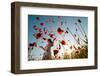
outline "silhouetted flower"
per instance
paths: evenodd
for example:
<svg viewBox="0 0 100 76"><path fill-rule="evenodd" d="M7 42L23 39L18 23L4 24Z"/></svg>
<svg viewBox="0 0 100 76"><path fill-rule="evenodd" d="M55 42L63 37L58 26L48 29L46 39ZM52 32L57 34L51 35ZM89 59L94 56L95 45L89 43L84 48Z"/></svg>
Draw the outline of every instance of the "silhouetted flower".
<svg viewBox="0 0 100 76"><path fill-rule="evenodd" d="M36 47L37 46L36 42L31 43L29 45L30 47L34 47L35 46Z"/></svg>
<svg viewBox="0 0 100 76"><path fill-rule="evenodd" d="M35 25L32 27L36 30L38 30L38 27Z"/></svg>
<svg viewBox="0 0 100 76"><path fill-rule="evenodd" d="M81 21L82 20L78 19L78 22L81 23Z"/></svg>
<svg viewBox="0 0 100 76"><path fill-rule="evenodd" d="M67 29L65 33L68 34L68 33Z"/></svg>

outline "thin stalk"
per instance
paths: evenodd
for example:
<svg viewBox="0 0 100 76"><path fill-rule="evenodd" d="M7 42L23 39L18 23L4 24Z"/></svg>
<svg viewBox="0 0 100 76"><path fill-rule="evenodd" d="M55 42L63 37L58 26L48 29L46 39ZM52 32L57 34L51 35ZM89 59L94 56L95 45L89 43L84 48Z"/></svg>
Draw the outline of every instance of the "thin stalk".
<svg viewBox="0 0 100 76"><path fill-rule="evenodd" d="M62 46L64 50L66 50L63 45ZM59 40L59 44L62 44L60 42Z"/></svg>
<svg viewBox="0 0 100 76"><path fill-rule="evenodd" d="M76 42L78 46L78 44L79 44L73 34L70 29L68 29L70 33Z"/></svg>
<svg viewBox="0 0 100 76"><path fill-rule="evenodd" d="M77 34L80 39L84 42L85 40L81 38L77 31L76 32ZM85 43L86 43L86 42L85 41Z"/></svg>
<svg viewBox="0 0 100 76"><path fill-rule="evenodd" d="M82 23L79 23L81 28L83 31L86 36L86 33L84 29L81 24Z"/></svg>
<svg viewBox="0 0 100 76"><path fill-rule="evenodd" d="M61 36L66 43L66 40L64 39L64 37ZM70 46L67 45L70 48ZM67 40L67 41L69 41ZM72 44L70 43L70 44Z"/></svg>
<svg viewBox="0 0 100 76"><path fill-rule="evenodd" d="M80 31L83 36L84 37L85 37L84 34L78 24L76 22L76 25Z"/></svg>
<svg viewBox="0 0 100 76"><path fill-rule="evenodd" d="M69 30L70 33L74 39L77 45L77 47L79 43L77 41L70 29L68 27L65 29ZM65 24L64 26L66 27Z"/></svg>
<svg viewBox="0 0 100 76"><path fill-rule="evenodd" d="M85 37L86 37L87 40L87 36L85 32L85 31L82 26L80 22L79 25L83 32Z"/></svg>

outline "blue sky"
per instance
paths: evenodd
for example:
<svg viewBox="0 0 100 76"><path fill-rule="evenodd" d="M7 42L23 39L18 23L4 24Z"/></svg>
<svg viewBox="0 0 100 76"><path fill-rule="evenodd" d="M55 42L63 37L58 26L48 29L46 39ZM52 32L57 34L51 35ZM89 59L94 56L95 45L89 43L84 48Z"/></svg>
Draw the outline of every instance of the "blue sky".
<svg viewBox="0 0 100 76"><path fill-rule="evenodd" d="M62 39L62 38L59 34L58 35L56 31L58 27L62 28L65 32L67 30L67 26L68 27L74 35L76 32L76 27L78 30L78 28L75 24L79 18L82 22L81 23L81 24L83 28L84 29L86 34L88 34L88 18L86 17L82 17L68 16L54 16L40 15L28 15L28 43L37 42L38 46L45 46L46 45L46 41L45 43L42 39L37 40L33 35L35 33L39 33L37 31L33 29L34 24L35 25L40 28L43 29L44 27L49 31L51 31L52 30L55 35L56 35L58 39ZM41 49L37 48L35 48L32 53L33 56L37 56L38 58L42 53L43 55L43 51ZM63 35L63 38L66 40L70 40L70 43L75 44L76 44L76 42L70 34L66 35ZM77 32L80 36L80 37L84 39L84 38L79 30ZM55 22L50 22L46 23L46 19L47 21L49 19L51 19ZM44 23L44 26L41 26L40 24L41 22ZM39 20L36 19L36 17L39 17ZM48 37L48 35L43 36L46 37ZM62 21L62 26L61 24Z"/></svg>

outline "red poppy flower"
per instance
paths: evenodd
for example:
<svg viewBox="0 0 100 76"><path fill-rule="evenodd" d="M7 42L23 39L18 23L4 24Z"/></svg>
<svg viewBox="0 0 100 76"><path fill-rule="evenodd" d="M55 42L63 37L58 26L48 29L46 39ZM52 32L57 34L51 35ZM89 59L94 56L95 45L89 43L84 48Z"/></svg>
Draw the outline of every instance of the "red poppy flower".
<svg viewBox="0 0 100 76"><path fill-rule="evenodd" d="M37 45L35 41L33 44L33 46L35 46L36 48Z"/></svg>
<svg viewBox="0 0 100 76"><path fill-rule="evenodd" d="M40 20L40 18L38 17L36 17L36 20Z"/></svg>
<svg viewBox="0 0 100 76"><path fill-rule="evenodd" d="M37 38L35 39L38 39L42 37L42 33L37 33L35 37Z"/></svg>
<svg viewBox="0 0 100 76"><path fill-rule="evenodd" d="M34 25L33 28L36 28L38 26Z"/></svg>
<svg viewBox="0 0 100 76"><path fill-rule="evenodd" d="M55 35L50 33L49 35L51 38L55 37L53 36Z"/></svg>
<svg viewBox="0 0 100 76"><path fill-rule="evenodd" d="M62 34L64 31L59 27L57 30L58 34Z"/></svg>
<svg viewBox="0 0 100 76"><path fill-rule="evenodd" d="M58 50L53 50L55 56L59 51L60 50Z"/></svg>
<svg viewBox="0 0 100 76"><path fill-rule="evenodd" d="M42 26L45 24L42 22L39 24Z"/></svg>
<svg viewBox="0 0 100 76"><path fill-rule="evenodd" d="M43 32L46 34L47 34L47 31Z"/></svg>
<svg viewBox="0 0 100 76"><path fill-rule="evenodd" d="M61 42L62 45L65 45L66 43L63 39Z"/></svg>
<svg viewBox="0 0 100 76"><path fill-rule="evenodd" d="M35 25L32 27L36 30L38 30L38 27Z"/></svg>

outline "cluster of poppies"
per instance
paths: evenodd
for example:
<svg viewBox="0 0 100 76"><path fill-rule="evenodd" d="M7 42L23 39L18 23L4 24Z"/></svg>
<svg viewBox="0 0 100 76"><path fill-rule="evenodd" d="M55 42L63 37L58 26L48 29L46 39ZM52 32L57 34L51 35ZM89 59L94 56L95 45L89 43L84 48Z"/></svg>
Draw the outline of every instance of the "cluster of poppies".
<svg viewBox="0 0 100 76"><path fill-rule="evenodd" d="M44 40L48 39L43 36L48 35L50 38L54 40L57 40L57 36L54 33L50 33L50 31L47 31L47 28L45 27L45 23L40 21L41 20L39 16L36 16L36 20L40 22L40 25L41 27L39 27L35 24L33 25L33 30L37 31L37 33L33 34L33 37L35 37L36 39L40 39L40 38ZM58 27L56 31L59 35L62 35L64 32L65 34L68 33L68 31L65 31L61 27ZM46 23L52 22L53 24L55 22L53 18L50 18L46 20ZM29 47L36 47L37 45L36 42L33 42L33 43L29 43ZM62 40L60 42L62 45L66 45L66 43L65 40ZM57 54L59 50L54 50L54 55ZM60 22L60 25L63 25L63 21ZM61 16L58 16L58 19L60 19L61 18ZM42 27L42 28L41 27Z"/></svg>
<svg viewBox="0 0 100 76"><path fill-rule="evenodd" d="M36 16L36 20L39 21L39 25L40 25L40 27L35 24L33 25L33 30L35 30L37 32L33 34L33 37L35 37L38 40L39 39L47 40L48 39L51 38L52 40L56 40L60 38L57 38L57 36L56 35L57 34L60 35L60 36L64 34L68 34L69 33L73 36L74 39L75 39L75 37L77 37L77 34L72 34L71 30L67 27L66 30L63 29L62 26L63 25L63 21L60 21L60 26L57 27L56 34L55 34L55 32L51 32L50 30L47 30L47 28L46 28L46 23L50 23L50 22L55 23L55 20L52 18L47 19L45 22L41 22L41 18L39 16ZM68 45L68 43L66 41L68 40L64 40L64 39L60 40L60 44L62 44L62 45ZM29 47L37 47L38 46L36 42L33 42L33 43L29 43ZM59 49L55 49L53 51L54 52L54 56L59 53L60 48ZM68 47L71 49L74 48L75 50L77 50L76 46L73 45L73 46ZM58 16L58 19L63 18L61 16ZM81 20L79 19L78 22L81 23ZM76 33L78 31L77 28L75 29L76 30ZM49 38L45 38L46 37L45 35L47 35L47 37L49 37ZM76 51L76 53L79 53L79 51ZM78 38L78 41L79 41L79 38ZM75 23L77 25L77 23ZM61 46L58 46L61 47ZM45 22L47 22L45 23ZM76 41L77 42L77 40Z"/></svg>

